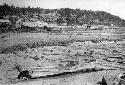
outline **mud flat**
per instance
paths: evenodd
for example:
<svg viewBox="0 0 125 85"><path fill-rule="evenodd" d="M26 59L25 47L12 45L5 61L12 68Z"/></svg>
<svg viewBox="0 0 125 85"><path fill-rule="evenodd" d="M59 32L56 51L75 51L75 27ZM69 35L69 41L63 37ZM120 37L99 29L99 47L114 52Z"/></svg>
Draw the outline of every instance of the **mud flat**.
<svg viewBox="0 0 125 85"><path fill-rule="evenodd" d="M124 35L117 34L113 33L107 33L100 32L96 33L84 32L78 32L74 33L70 32L71 33L56 35L57 34L39 33L21 33L9 35L0 38L0 50L1 48L0 57L0 83L3 84L25 85L71 85L98 85L101 80L102 76L108 75L118 76L120 72L121 73L124 72L125 65L124 61L125 61L124 55L125 57L125 50L124 43L125 43L124 39ZM21 73L17 70L23 71L28 70L29 72L32 71L34 72L31 74L32 78L28 80L22 81L21 81L16 77ZM18 67L19 69L16 68Z"/></svg>
<svg viewBox="0 0 125 85"><path fill-rule="evenodd" d="M7 84L24 85L33 83L33 85L40 85L37 83L41 83L44 85L48 84L48 85L52 84L59 85L66 85L71 84L75 85L76 84L75 80L79 81L76 83L85 84L93 84L97 85L98 82L102 80L100 79L110 71L115 72L118 74L124 71L124 63L119 63L119 62L124 60L125 50L124 46L121 45L125 42L116 41L118 42L107 41L105 42L92 43L88 41L86 42L73 42L66 46L51 46L37 47L31 48L29 47L23 50L15 50L15 51L11 53L11 52L0 54L1 66L1 84ZM19 66L22 71L25 70L33 71L32 76L33 79L26 81L18 81L17 77L19 73L17 69L14 67ZM60 82L60 78L62 80L62 77L65 81ZM94 80L94 76L98 76L96 80ZM74 83L72 82L72 77L74 80ZM78 77L78 79L74 79L74 78ZM84 83L82 79L86 81ZM52 81L49 84L48 81ZM67 80L70 79L71 79L71 80Z"/></svg>

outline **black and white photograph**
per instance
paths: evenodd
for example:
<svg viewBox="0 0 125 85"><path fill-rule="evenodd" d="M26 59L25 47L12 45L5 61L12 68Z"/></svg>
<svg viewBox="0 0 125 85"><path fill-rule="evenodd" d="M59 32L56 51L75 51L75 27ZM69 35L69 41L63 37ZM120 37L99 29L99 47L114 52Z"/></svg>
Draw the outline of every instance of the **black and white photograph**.
<svg viewBox="0 0 125 85"><path fill-rule="evenodd" d="M0 85L125 85L125 0L0 0Z"/></svg>

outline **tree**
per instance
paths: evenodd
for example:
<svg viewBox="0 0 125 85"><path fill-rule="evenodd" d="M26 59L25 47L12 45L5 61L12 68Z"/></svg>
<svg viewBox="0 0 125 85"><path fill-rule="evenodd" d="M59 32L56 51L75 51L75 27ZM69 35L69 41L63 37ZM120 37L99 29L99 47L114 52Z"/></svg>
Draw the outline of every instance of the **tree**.
<svg viewBox="0 0 125 85"><path fill-rule="evenodd" d="M56 24L60 24L64 23L64 21L62 17L59 17L56 22L58 23Z"/></svg>

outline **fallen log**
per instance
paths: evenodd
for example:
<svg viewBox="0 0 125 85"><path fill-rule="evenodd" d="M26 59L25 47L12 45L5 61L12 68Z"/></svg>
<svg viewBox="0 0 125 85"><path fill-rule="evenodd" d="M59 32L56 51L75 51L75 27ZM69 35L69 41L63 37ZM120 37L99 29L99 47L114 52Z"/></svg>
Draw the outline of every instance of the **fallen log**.
<svg viewBox="0 0 125 85"><path fill-rule="evenodd" d="M33 79L42 78L47 77L51 77L63 75L75 73L82 73L80 72L85 73L94 72L98 71L107 70L116 70L118 69L108 67L100 66L87 66L83 67L73 67L69 69L64 69L66 70L62 69L64 70L58 70L58 68L50 68L52 69L48 68L50 69L45 68L47 69L43 69L39 70L41 69L37 70L34 70L32 75L31 75Z"/></svg>

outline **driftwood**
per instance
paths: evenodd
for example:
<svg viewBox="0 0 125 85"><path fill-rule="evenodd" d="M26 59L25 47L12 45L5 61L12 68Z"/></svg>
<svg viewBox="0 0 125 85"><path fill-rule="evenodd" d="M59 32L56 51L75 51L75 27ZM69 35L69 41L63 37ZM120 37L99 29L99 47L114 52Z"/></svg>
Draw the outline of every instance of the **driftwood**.
<svg viewBox="0 0 125 85"><path fill-rule="evenodd" d="M92 65L94 66L90 65L88 65L84 67L83 65L83 67L75 66L68 69L59 70L58 68L41 68L38 70L34 70L31 76L33 77L31 78L39 78L51 76L63 75L68 74L77 73L81 72L84 73L93 72L105 70L117 70L114 68L106 67L102 66L104 67L100 66L98 66Z"/></svg>

